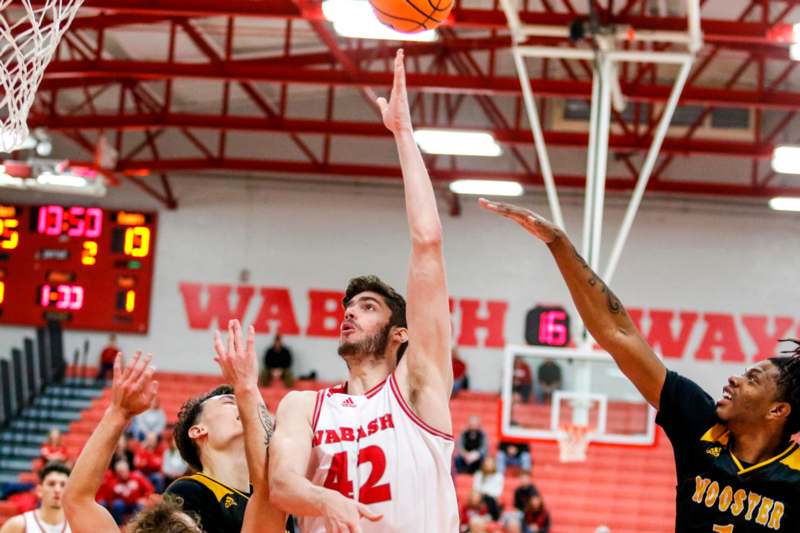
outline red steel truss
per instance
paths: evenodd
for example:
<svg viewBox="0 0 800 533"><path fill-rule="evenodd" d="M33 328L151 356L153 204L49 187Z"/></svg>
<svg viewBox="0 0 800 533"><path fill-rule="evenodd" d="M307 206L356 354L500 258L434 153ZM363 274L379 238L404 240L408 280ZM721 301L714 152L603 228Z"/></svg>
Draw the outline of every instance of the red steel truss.
<svg viewBox="0 0 800 533"><path fill-rule="evenodd" d="M98 132L110 133L120 153L119 166L108 174L113 179L129 179L169 206L176 206L167 177L168 172L211 170L399 179L398 167L355 164L330 147L333 137L388 137L381 124L365 102L362 121L337 119L337 97L346 88L356 88L367 102L391 86L391 60L397 43L341 39L322 17L319 0L86 0L56 59L49 66L29 122L31 127L46 127L73 140L90 155ZM787 83L796 74L785 44L780 42L798 0L752 1L728 20L717 20L704 15L702 26L706 43L682 97L680 104L702 106L701 116L680 134L668 136L649 190L669 192L763 197L781 194L800 195L800 185L777 187L767 162L776 143L791 134L800 106L800 94ZM542 182L534 163L523 154L531 154L532 141L522 109L519 82L514 72L500 72L498 64L510 45L505 18L495 0L486 0L486 9L456 7L436 43L405 43L415 125L489 130L510 149L516 170L497 174L460 169L454 158L432 157L428 160L433 178L448 181L460 177L511 179L534 185ZM639 120L628 122L616 115L611 149L628 171L609 180L609 188L622 191L633 187L637 170L630 158L647 150L658 115L649 104L665 103L671 88L671 79L659 79L651 65L623 69L621 85ZM589 99L591 84L587 65L544 60L539 78L531 80L545 116L553 99ZM169 30L169 44L162 61L116 58L105 38L107 32L156 24ZM286 136L298 150L301 160L230 157L227 136L234 131ZM735 183L723 176L707 176L705 170L678 180L663 177L675 158L681 155L749 159L750 177ZM268 58L239 59L233 50L238 25L263 19L282 29L283 37ZM732 140L702 137L701 123L715 107L752 109L755 125L752 138ZM684 30L686 19L647 16L644 0L611 1L603 3L603 19L644 29ZM176 111L176 84L196 79L221 87L222 100L211 109ZM577 16L570 0L533 2L521 14L526 23L565 26ZM294 87L317 86L325 112L314 118L292 116L288 110ZM549 146L585 151L587 134L550 130L544 132ZM197 152L192 157L171 157L164 139L169 131L178 132ZM230 113L230 93L233 86L252 103L253 113L245 116ZM472 98L485 118L481 123L461 123L457 112ZM225 20L222 47L201 29L206 19ZM557 184L581 188L585 180L580 176L557 174ZM120 102L114 111L98 110L98 102L112 93ZM190 60L179 55L178 38L193 45L195 54ZM726 82L709 84L703 74L727 70ZM316 39L315 46L296 47L299 25L306 39ZM267 85L278 89L279 98L268 99L262 89ZM215 147L200 138L216 131ZM558 39L538 39L530 43L558 44ZM729 0L703 0L705 8ZM496 97L511 101L514 105L498 106ZM321 136L323 143L308 142L311 136ZM160 84L161 91L152 91L153 82Z"/></svg>

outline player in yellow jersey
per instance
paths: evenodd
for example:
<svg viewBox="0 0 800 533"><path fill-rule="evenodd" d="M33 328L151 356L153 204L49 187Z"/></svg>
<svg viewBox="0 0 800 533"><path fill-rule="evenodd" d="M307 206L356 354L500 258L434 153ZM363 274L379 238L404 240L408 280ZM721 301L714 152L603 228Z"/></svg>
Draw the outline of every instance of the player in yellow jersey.
<svg viewBox="0 0 800 533"><path fill-rule="evenodd" d="M793 340L794 346L787 357L777 356L757 363L740 375L730 377L719 400L715 401L693 381L667 369L639 332L620 301L578 253L563 230L533 212L516 206L480 200L485 209L513 220L548 246L565 281L583 321L595 340L607 351L648 402L658 410L657 423L662 426L673 445L677 472L676 533L765 533L769 531L800 532L800 450L791 437L800 430L800 341Z"/></svg>

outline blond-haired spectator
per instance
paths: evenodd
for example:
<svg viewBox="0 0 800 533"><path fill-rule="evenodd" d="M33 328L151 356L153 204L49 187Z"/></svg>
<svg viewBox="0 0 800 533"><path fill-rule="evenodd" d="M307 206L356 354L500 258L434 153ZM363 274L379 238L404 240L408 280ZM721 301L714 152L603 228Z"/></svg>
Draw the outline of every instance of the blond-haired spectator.
<svg viewBox="0 0 800 533"><path fill-rule="evenodd" d="M480 469L474 476L473 481L473 491L479 493L483 501L486 505L492 520L499 520L501 509L499 500L503 492L505 479L502 473L497 470L496 462L493 456L486 456Z"/></svg>

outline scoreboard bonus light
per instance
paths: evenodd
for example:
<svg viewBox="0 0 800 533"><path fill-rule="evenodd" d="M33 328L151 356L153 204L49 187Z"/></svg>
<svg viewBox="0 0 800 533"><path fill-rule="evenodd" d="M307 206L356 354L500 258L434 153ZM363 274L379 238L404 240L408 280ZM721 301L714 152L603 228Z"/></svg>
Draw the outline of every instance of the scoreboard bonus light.
<svg viewBox="0 0 800 533"><path fill-rule="evenodd" d="M0 205L0 324L41 326L48 320L59 320L65 328L137 333L146 333L149 325L149 312L157 228L157 215L151 212L107 210L96 207L49 205Z"/></svg>

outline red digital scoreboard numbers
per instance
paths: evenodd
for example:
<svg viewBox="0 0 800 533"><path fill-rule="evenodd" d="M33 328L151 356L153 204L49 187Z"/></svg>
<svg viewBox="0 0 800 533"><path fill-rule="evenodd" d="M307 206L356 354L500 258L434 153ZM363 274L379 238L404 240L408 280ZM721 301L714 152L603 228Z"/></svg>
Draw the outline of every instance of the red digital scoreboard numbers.
<svg viewBox="0 0 800 533"><path fill-rule="evenodd" d="M149 314L157 225L156 213L103 209L95 207L52 205L0 205L0 324L40 326L50 319L60 321L64 328L139 333L148 332Z"/></svg>

